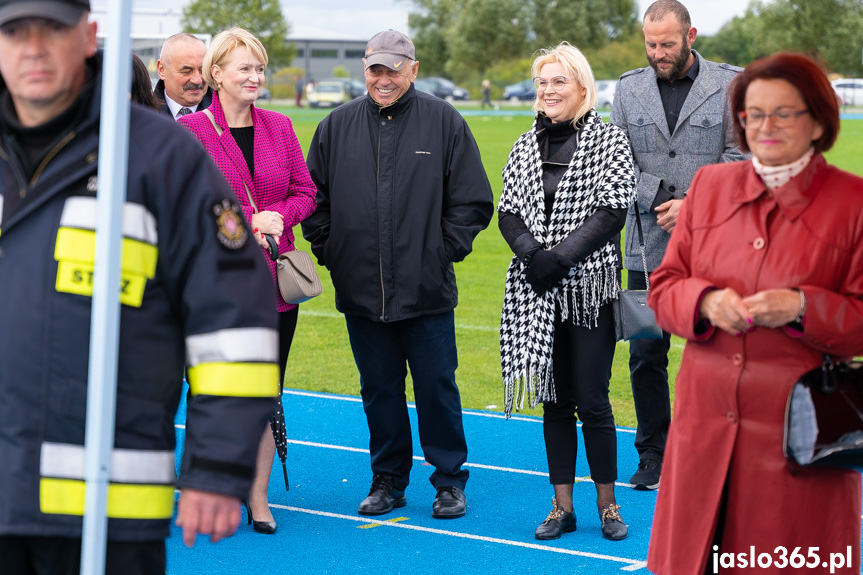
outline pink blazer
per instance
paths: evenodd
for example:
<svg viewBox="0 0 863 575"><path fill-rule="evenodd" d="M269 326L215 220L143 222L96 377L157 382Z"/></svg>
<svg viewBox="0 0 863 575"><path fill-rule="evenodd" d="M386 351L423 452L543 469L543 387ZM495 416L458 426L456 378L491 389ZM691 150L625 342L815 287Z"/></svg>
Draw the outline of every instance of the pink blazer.
<svg viewBox="0 0 863 575"><path fill-rule="evenodd" d="M248 222L254 212L248 199L244 184L248 187L259 211L272 211L280 213L284 218L285 231L279 241L279 253L295 250L292 228L313 213L316 207L316 188L311 179L297 138L293 130L291 120L284 114L257 108L253 105L251 109L254 128L254 179L251 175L244 156L231 134L217 93L214 93L210 110L223 132L220 137L207 116L201 111L183 117L178 121L190 130L201 142L236 194ZM276 288L277 311L286 311L296 306L284 302ZM276 281L276 266L261 249L269 264L274 281Z"/></svg>

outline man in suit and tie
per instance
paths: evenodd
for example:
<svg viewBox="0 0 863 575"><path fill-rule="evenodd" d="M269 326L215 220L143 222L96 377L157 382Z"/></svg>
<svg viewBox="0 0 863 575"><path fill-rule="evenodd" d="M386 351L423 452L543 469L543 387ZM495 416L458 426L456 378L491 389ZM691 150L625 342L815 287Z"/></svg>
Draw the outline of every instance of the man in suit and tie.
<svg viewBox="0 0 863 575"><path fill-rule="evenodd" d="M745 159L734 141L733 124L725 90L741 68L706 60L691 48L697 34L686 7L676 0L658 0L649 6L644 15L643 29L648 66L627 72L620 77L609 121L625 130L630 140L636 166L637 202L627 215L625 257L629 289L646 289L645 271L649 274L660 264L694 173L703 165ZM658 489L666 438L671 416L667 369L671 335L666 332L661 339L630 340L630 373L637 424L635 444L640 460L638 469L630 481L638 490ZM646 271L637 238L634 208L639 210L645 240Z"/></svg>
<svg viewBox="0 0 863 575"><path fill-rule="evenodd" d="M212 100L212 90L207 85L202 76L202 64L207 49L205 44L196 36L185 33L179 33L168 38L163 45L157 65L157 69L160 79L153 92L159 101L162 112L176 120L183 116L209 107Z"/></svg>

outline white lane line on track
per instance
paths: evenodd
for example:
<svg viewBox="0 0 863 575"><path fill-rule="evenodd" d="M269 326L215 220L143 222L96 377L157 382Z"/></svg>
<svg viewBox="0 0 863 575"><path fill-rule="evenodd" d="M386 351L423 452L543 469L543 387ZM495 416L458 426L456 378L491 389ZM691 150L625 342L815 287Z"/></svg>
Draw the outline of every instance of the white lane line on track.
<svg viewBox="0 0 863 575"><path fill-rule="evenodd" d="M362 402L361 398L357 397L326 394L289 389L283 389L283 395L293 395L311 397L325 399L331 399L358 403ZM506 420L505 415L500 413L484 412L473 410L463 410L463 414L468 415ZM521 421L535 423L542 423L542 419L537 417L510 416L510 419L514 421ZM636 429L616 427L617 432L636 434ZM409 409L416 409L415 404L407 403ZM576 424L581 427L581 421Z"/></svg>
<svg viewBox="0 0 863 575"><path fill-rule="evenodd" d="M367 449L359 448L291 439L287 439L286 443L309 447L329 449L359 453L369 454L371 452ZM545 477L549 475L545 472L539 471L497 466L467 462L463 466L489 470ZM593 483L593 480L588 477L576 477L576 483L585 482ZM620 482L615 482L615 485L621 487L632 488L632 484ZM414 455L413 459L419 462L426 463L423 457Z"/></svg>
<svg viewBox="0 0 863 575"><path fill-rule="evenodd" d="M546 546L539 544L497 538L407 524L400 522L396 523L385 520L378 520L362 517L333 513L271 503L270 507L301 513L383 526L394 528L410 530L472 540L570 555L627 564L620 569L627 571L634 571L646 567L646 562L637 560L576 550Z"/></svg>

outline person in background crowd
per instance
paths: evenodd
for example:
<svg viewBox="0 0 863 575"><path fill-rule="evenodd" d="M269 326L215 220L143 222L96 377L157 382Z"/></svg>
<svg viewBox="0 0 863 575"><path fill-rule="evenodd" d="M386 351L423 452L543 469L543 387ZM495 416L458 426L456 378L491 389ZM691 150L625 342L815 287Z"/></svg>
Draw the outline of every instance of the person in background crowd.
<svg viewBox="0 0 863 575"><path fill-rule="evenodd" d="M485 108L486 105L493 108L490 98L491 84L489 80L485 79L482 83L482 88L483 98L481 104L481 109Z"/></svg>
<svg viewBox="0 0 863 575"><path fill-rule="evenodd" d="M457 356L453 310L458 302L454 264L469 255L475 236L487 226L493 214L493 197L476 143L464 119L448 103L414 89L419 65L411 39L391 29L375 35L368 43L364 65L368 94L334 109L318 126L308 154L309 172L318 189L318 210L301 225L319 262L329 268L336 293L336 306L345 316L351 346L360 376L361 393L370 433L372 484L368 497L358 506L360 515L381 515L406 504L405 494L413 461L411 432L405 396L407 365L412 377L424 458L436 469L429 479L437 491L431 516L442 519L462 517L466 511L465 487L469 471L462 468L467 456L459 391L455 379Z"/></svg>
<svg viewBox="0 0 863 575"><path fill-rule="evenodd" d="M659 575L715 573L720 554L777 553L775 562L733 572L784 573L778 549L804 556L809 568L813 552L826 559L828 554L848 551L853 561L833 573L860 574L861 473L837 468L804 469L794 476L783 458L783 432L786 406L791 387L800 375L823 364L825 353L837 360L863 354L863 179L829 165L822 154L836 142L840 124L837 98L825 73L811 60L799 54L782 53L752 62L731 84L731 105L741 149L753 153L750 161L704 167L695 175L661 266L655 270L648 302L663 328L687 340L676 387L675 418L671 425L648 557L648 568ZM693 514L694 487L699 510ZM827 572L819 563L813 571Z"/></svg>
<svg viewBox="0 0 863 575"><path fill-rule="evenodd" d="M295 79L295 104L297 108L303 108L302 99L304 90L304 86L302 76L296 74Z"/></svg>
<svg viewBox="0 0 863 575"><path fill-rule="evenodd" d="M610 121L624 130L630 140L636 168L637 203L628 213L626 228L625 264L629 289L646 290L644 271L651 273L661 261L692 178L699 167L712 163L736 161L744 158L733 140L733 121L728 112L726 89L741 68L706 60L692 48L697 32L684 5L676 0L657 0L645 12L643 30L649 66L622 74L616 90ZM638 490L653 490L658 488L671 410L667 368L671 334L665 332L661 339L630 339L630 374L637 424L635 443L640 463L630 482ZM635 228L635 208L640 211L645 245L644 249L648 269L645 270Z"/></svg>
<svg viewBox="0 0 863 575"><path fill-rule="evenodd" d="M215 93L208 110L186 116L178 121L196 135L227 179L237 197L244 215L252 226L255 239L262 249L260 256L267 261L274 284L277 287L277 266L267 255L269 248L265 235L271 235L278 243L278 253L295 250L292 228L315 210L315 191L290 119L283 114L258 108L254 104L263 86L268 58L264 47L256 37L242 28L234 28L215 35L204 59L203 77ZM272 433L265 431L261 440L255 477L248 503L248 518L256 532L273 534L277 526L268 504L268 487L276 448ZM283 386L288 357L298 318L298 306L284 301L276 288L275 305L279 318L279 355L280 381Z"/></svg>
<svg viewBox="0 0 863 575"><path fill-rule="evenodd" d="M154 90L154 94L161 103L161 111L176 120L183 116L208 107L212 99L212 89L204 82L202 69L204 56L207 51L205 44L196 36L186 33L179 33L168 38L163 45L157 65L158 74L160 78Z"/></svg>
<svg viewBox="0 0 863 575"><path fill-rule="evenodd" d="M276 316L272 311L272 285L230 187L192 136L169 120L133 104L130 109L128 170L124 206L119 317L116 412L107 501L107 553L105 561L107 575L165 575L167 538L177 487L181 490L176 521L189 547L201 533L216 541L235 533L240 517L240 501L249 495L257 446L278 389ZM0 149L0 311L0 381L0 574L70 575L80 573L85 481L85 435L93 287L95 231L98 223L97 194L111 193L97 177L102 86L102 54L97 52L97 24L89 21L89 0L1 0L0 15ZM186 367L191 390L181 474L176 478L174 421ZM247 298L237 300L237 285L242 285Z"/></svg>
<svg viewBox="0 0 863 575"><path fill-rule="evenodd" d="M596 90L592 69L581 51L565 42L539 53L531 68L537 90L534 109L537 114L532 129L517 139L503 172L503 190L498 208L500 231L514 253L507 275L501 323L501 363L506 392L505 414L521 406L525 393L543 404L543 427L550 481L554 488L553 510L535 532L536 539L555 539L577 528L573 502L577 448L577 415L581 422L591 479L595 483L602 534L606 539L619 540L628 536L613 493L617 472L616 430L608 392L616 340L612 306L620 285L619 239L628 207L634 200L634 174L628 142L621 129L603 122L595 109Z"/></svg>
<svg viewBox="0 0 863 575"><path fill-rule="evenodd" d="M132 71L131 98L134 102L154 110L159 110L159 104L152 91L152 85L150 75L145 64L134 52L132 55Z"/></svg>

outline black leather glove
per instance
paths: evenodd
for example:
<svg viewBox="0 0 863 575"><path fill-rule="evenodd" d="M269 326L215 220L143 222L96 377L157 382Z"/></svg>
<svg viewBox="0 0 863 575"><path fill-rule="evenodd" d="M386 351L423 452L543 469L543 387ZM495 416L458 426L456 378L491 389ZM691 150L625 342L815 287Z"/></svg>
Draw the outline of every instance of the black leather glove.
<svg viewBox="0 0 863 575"><path fill-rule="evenodd" d="M525 278L530 285L538 294L542 294L558 285L568 275L570 270L573 266L572 262L563 256L553 251L541 249L534 253L525 272Z"/></svg>

